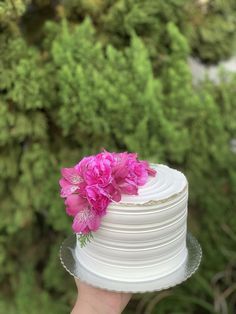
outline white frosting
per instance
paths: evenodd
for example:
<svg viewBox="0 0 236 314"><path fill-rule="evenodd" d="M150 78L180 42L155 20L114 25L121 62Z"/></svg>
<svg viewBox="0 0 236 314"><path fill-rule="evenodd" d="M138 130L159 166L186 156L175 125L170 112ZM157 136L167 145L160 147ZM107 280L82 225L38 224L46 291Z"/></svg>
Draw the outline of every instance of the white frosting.
<svg viewBox="0 0 236 314"><path fill-rule="evenodd" d="M154 178L150 176L147 183L138 190L139 195L122 195L121 201L117 203L111 203L107 209L107 213L102 219L101 225L97 231L93 233L93 239L85 247L81 248L79 242L77 243L76 254L81 263L89 270L99 275L113 280L137 282L159 278L173 272L181 266L187 257L186 241L187 223L188 184L186 178L182 173L167 166L159 164L153 164L152 167L158 172Z"/></svg>

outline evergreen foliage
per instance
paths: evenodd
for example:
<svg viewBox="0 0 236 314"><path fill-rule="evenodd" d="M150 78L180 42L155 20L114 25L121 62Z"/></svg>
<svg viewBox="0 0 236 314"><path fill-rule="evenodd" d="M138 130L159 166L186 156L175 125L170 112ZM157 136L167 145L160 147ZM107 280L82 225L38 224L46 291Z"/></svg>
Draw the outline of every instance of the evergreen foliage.
<svg viewBox="0 0 236 314"><path fill-rule="evenodd" d="M177 25L181 31L187 38L193 55L207 63L216 63L220 60L229 58L235 52L236 46L236 37L235 33L236 23L236 2L233 0L227 0L223 1L219 0L197 0L193 1L187 0L171 0L167 1L145 0L105 0L101 1L67 0L65 3L65 10L68 17L76 21L79 20L88 13L96 24L100 39L104 42L111 42L117 47L122 47L128 45L130 36L133 30L144 40L145 44L148 48L155 70L160 66L160 55L168 53L169 45L168 39L165 35L165 27L170 20Z"/></svg>
<svg viewBox="0 0 236 314"><path fill-rule="evenodd" d="M192 50L180 24L181 9L187 2L173 0L168 3L153 1L137 1L135 6L132 1L67 1L75 9L70 23L66 17L57 22L48 22L42 26L44 37L39 46L28 43L15 22L23 12L24 3L19 1L13 11L8 2L1 6L0 25L4 32L0 36L0 151L0 186L1 208L0 233L0 280L1 286L0 313L68 313L74 302L73 281L61 267L58 256L58 250L63 239L70 234L70 219L66 216L63 203L59 196L58 180L60 168L74 164L85 155L98 152L103 147L112 151L137 151L141 157L157 162L163 162L183 170L190 181L190 212L189 227L198 237L203 247L204 257L200 270L193 278L171 292L160 294L161 301L152 293L147 297L150 313L170 313L175 309L175 313L214 313L226 308L230 314L235 310L235 292L224 294L227 288L233 289L235 278L235 244L236 222L233 215L236 207L236 158L229 145L236 132L236 103L234 93L236 76L225 79L226 74L222 72L222 82L216 86L207 80L198 86L193 86L186 59ZM145 299L137 296L127 309L126 313L133 313L132 308L138 303L139 308L145 304ZM8 21L1 12L9 12ZM163 12L163 18L152 12ZM79 15L83 21L75 24ZM20 11L16 17L15 8ZM91 17L83 18L88 13ZM93 21L97 22L96 30Z"/></svg>

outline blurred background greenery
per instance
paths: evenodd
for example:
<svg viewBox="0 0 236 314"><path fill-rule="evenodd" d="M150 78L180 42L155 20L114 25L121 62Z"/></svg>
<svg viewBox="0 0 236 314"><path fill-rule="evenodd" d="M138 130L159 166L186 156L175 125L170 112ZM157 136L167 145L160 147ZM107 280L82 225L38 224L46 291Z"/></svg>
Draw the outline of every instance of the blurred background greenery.
<svg viewBox="0 0 236 314"><path fill-rule="evenodd" d="M236 135L236 75L220 71L220 82L214 83L207 78L194 85L188 62L189 55L208 65L218 63L235 55L236 29L236 0L171 0L167 1L147 0L33 0L6 0L0 2L0 176L0 202L1 206L0 233L0 313L18 314L69 313L75 299L75 291L72 277L61 267L58 256L59 247L63 239L71 233L71 222L65 213L63 203L59 196L58 180L61 166L71 166L85 155L96 153L103 148L113 151L137 151L141 157L152 161L165 163L181 170L186 174L190 183L189 228L198 238L203 248L203 261L197 274L180 286L160 293L135 294L124 313L170 313L174 314L193 313L235 313L236 309L236 153L235 141Z"/></svg>

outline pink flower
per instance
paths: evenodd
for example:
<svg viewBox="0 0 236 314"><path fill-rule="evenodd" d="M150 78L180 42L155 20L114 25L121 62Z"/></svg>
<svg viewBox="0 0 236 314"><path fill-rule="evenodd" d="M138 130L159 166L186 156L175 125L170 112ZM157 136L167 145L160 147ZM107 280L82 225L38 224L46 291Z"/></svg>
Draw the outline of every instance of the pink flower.
<svg viewBox="0 0 236 314"><path fill-rule="evenodd" d="M79 184L82 180L82 178L80 174L77 169L73 167L74 168L63 168L61 171L62 176L70 183L73 185L75 185Z"/></svg>
<svg viewBox="0 0 236 314"><path fill-rule="evenodd" d="M104 151L96 155L83 158L75 167L61 169L62 177L59 182L61 189L61 197L65 198L66 211L68 215L73 216L74 219L72 227L75 232L81 232L85 234L91 231L97 230L100 224L101 217L106 214L107 207L112 201L119 202L122 194L138 195L138 186L144 185L147 181L149 175L155 176L156 171L150 167L148 162L138 160L137 154L125 152L123 153L111 153Z"/></svg>
<svg viewBox="0 0 236 314"><path fill-rule="evenodd" d="M145 167L147 171L148 175L153 176L157 175L156 174L156 170L155 170L152 168L150 166L148 162L144 160L139 161L143 164L144 164Z"/></svg>
<svg viewBox="0 0 236 314"><path fill-rule="evenodd" d="M90 208L92 207L88 206L83 209L83 210L78 212L73 221L72 228L76 233L83 232L81 233L86 234L91 231L95 231L99 228L101 219L99 215L97 215L95 211Z"/></svg>
<svg viewBox="0 0 236 314"><path fill-rule="evenodd" d="M125 182L120 183L119 188L120 188L120 192L124 194L134 195L138 195L138 187L136 183L132 180L130 180L127 178L123 181Z"/></svg>
<svg viewBox="0 0 236 314"><path fill-rule="evenodd" d="M95 156L88 162L87 167L86 173L84 174L84 178L87 184L89 185L93 185L98 184L98 185L103 187L109 184L112 180L112 175L111 177L112 171L112 167L114 163L114 159L112 155L109 153L105 152Z"/></svg>
<svg viewBox="0 0 236 314"><path fill-rule="evenodd" d="M99 215L103 215L106 213L106 209L109 204L111 201L109 196L105 191L105 190L98 185L97 184L95 185L88 186L86 187L87 199L88 201L92 207L93 208L94 208Z"/></svg>
<svg viewBox="0 0 236 314"><path fill-rule="evenodd" d="M146 170L144 166L137 159L137 154L129 153L124 152L126 153L123 153L117 154L117 161L116 165L113 170L114 179L119 188L121 192L121 193L126 194L137 195L138 191L138 185L144 185L147 180L148 175Z"/></svg>
<svg viewBox="0 0 236 314"><path fill-rule="evenodd" d="M68 181L63 178L61 179L60 179L59 183L61 187L61 197L66 197L77 191L79 187L77 186L79 185L73 185L68 182Z"/></svg>
<svg viewBox="0 0 236 314"><path fill-rule="evenodd" d="M129 174L129 170L127 166L128 156L128 154L126 153L118 153L116 157L116 162L113 168L113 176L116 183L118 185L125 180L125 179L128 175Z"/></svg>
<svg viewBox="0 0 236 314"><path fill-rule="evenodd" d="M110 199L113 201L118 202L121 200L121 191L120 187L116 184L114 180L111 183L104 188L105 192L109 195L110 195Z"/></svg>
<svg viewBox="0 0 236 314"><path fill-rule="evenodd" d="M84 208L88 206L88 201L87 199L82 197L78 194L71 194L73 195L69 195L65 201L65 204L67 208L66 210L68 214L68 215L75 216L78 212L83 210Z"/></svg>
<svg viewBox="0 0 236 314"><path fill-rule="evenodd" d="M131 181L140 186L145 184L147 181L148 177L148 173L146 169L146 166L141 162L137 162L136 160L130 159L129 158L128 163L129 172L128 179Z"/></svg>
<svg viewBox="0 0 236 314"><path fill-rule="evenodd" d="M86 156L88 157L84 157L79 163L75 165L75 169L79 174L83 179L85 174L86 174L88 167L89 163L93 160L94 156Z"/></svg>
<svg viewBox="0 0 236 314"><path fill-rule="evenodd" d="M80 185L83 181L83 179L79 173L75 168L63 168L61 171L63 177L64 178L60 179L59 183L61 187L61 197L66 197L74 193L78 190Z"/></svg>
<svg viewBox="0 0 236 314"><path fill-rule="evenodd" d="M66 207L66 213L70 216L74 216L72 217L76 216L76 215L78 212L79 211L75 208L70 207Z"/></svg>

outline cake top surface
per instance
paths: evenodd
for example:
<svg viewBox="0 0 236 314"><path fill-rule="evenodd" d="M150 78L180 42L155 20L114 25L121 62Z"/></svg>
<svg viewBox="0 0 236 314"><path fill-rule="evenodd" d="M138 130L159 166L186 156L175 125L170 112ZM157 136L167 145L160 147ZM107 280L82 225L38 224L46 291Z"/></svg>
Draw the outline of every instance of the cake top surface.
<svg viewBox="0 0 236 314"><path fill-rule="evenodd" d="M131 195L123 194L119 203L142 204L153 201L161 201L171 197L182 192L186 188L188 183L185 175L181 172L175 169L171 168L166 165L160 164L151 164L151 168L156 169L156 176L149 176L147 181L145 185L140 187L139 186L138 195ZM109 206L111 206L116 202L114 202Z"/></svg>

